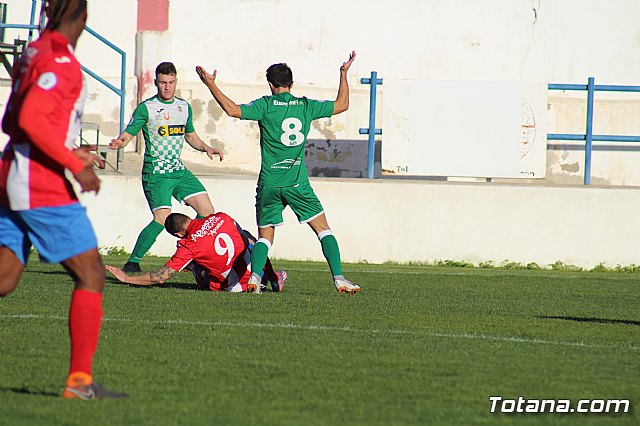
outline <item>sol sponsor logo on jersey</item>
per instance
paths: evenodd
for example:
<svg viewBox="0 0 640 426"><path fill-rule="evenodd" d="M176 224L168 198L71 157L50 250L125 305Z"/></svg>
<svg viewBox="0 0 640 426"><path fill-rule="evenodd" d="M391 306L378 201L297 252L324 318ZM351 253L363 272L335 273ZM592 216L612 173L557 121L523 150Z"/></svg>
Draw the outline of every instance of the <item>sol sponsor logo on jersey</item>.
<svg viewBox="0 0 640 426"><path fill-rule="evenodd" d="M60 56L62 57L58 57L54 58L54 61L59 64L62 64L71 63L71 59L67 56Z"/></svg>
<svg viewBox="0 0 640 426"><path fill-rule="evenodd" d="M183 125L166 125L164 126L159 126L158 129L158 134L161 136L183 136L185 133L185 126Z"/></svg>

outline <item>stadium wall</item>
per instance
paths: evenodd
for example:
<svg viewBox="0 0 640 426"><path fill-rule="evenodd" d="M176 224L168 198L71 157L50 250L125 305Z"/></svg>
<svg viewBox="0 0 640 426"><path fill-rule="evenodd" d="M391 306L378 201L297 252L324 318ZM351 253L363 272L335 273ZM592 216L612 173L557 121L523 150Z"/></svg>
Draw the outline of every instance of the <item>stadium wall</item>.
<svg viewBox="0 0 640 426"><path fill-rule="evenodd" d="M592 267L600 263L610 266L638 264L637 243L640 238L640 229L637 225L637 213L640 209L640 188L563 186L558 187L413 181L314 178L311 183L323 203L330 224L339 242L343 259L348 262L432 262L440 260L466 261L474 264L490 261L497 265L505 261L527 264L533 261L544 268L557 261L582 267ZM123 247L130 251L139 232L151 219L140 186L139 177L103 176L103 186L100 194L82 196L96 230L101 248ZM231 214L244 228L256 232L254 210L255 177L243 176L200 177L212 198L216 209ZM278 228L271 256L282 259L323 261L322 252L313 232L305 225L300 225L288 208L285 212L285 224ZM176 240L164 232L151 250L152 254L167 256L173 253ZM174 205L175 210L193 214L188 207Z"/></svg>
<svg viewBox="0 0 640 426"><path fill-rule="evenodd" d="M368 123L368 88L358 81L376 69L380 78L520 82L586 83L588 76L594 76L597 84L637 85L640 66L640 33L636 18L640 13L638 0L547 0L438 0L362 1L320 0L312 2L293 0L230 1L226 0L196 1L190 0L171 1L158 26L139 17L155 14L152 1L109 0L89 2L89 25L128 53L126 115L130 115L140 98L153 92L147 72L159 58L176 62L180 80L178 95L193 102L196 128L206 141L224 150L228 157L220 167L254 172L258 159L257 127L225 117L196 78L193 68L198 64L219 70L219 80L226 91L240 103L265 94L264 69L273 62L286 61L293 67L297 94L332 99L335 95L339 66L352 48L359 54L350 74L352 93L350 111L320 123L311 130L310 139L345 140L365 139L357 131ZM636 144L600 144L593 155L592 184L640 185L640 147ZM640 103L639 94L608 94L596 93L595 133L640 135ZM585 94L577 92L549 92L547 131L555 133L583 133L585 125ZM577 184L582 181L584 156L580 144L553 141L548 145L546 183ZM85 121L100 124L102 142L118 134L118 97L89 78L91 96L85 110ZM117 85L120 66L117 55L85 33L76 50L82 63ZM28 23L31 1L9 3L9 22ZM9 90L6 75L0 77L0 109L4 109ZM187 147L184 158L197 162L202 158ZM5 40L26 36L26 32L7 31ZM382 84L378 103L382 106L385 88ZM377 127L386 128L380 112ZM7 139L0 134L0 147Z"/></svg>

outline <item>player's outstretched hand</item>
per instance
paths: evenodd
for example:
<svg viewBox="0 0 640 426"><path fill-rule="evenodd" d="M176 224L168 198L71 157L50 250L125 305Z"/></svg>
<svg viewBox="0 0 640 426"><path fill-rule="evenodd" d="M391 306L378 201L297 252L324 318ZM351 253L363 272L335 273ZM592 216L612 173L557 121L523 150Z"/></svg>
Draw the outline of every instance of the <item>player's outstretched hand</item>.
<svg viewBox="0 0 640 426"><path fill-rule="evenodd" d="M105 268L115 276L118 280L122 282L126 282L126 280L127 274L124 272L119 268L110 265L106 265Z"/></svg>
<svg viewBox="0 0 640 426"><path fill-rule="evenodd" d="M208 146L206 148L207 155L208 155L210 159L213 159L214 155L218 155L221 162L223 160L224 156L224 154L220 151L212 147Z"/></svg>
<svg viewBox="0 0 640 426"><path fill-rule="evenodd" d="M212 74L207 73L207 71L201 66L196 66L196 71L201 80L204 84L208 86L212 84L214 84L216 78L217 72L217 70L214 70Z"/></svg>
<svg viewBox="0 0 640 426"><path fill-rule="evenodd" d="M74 154L84 163L86 167L93 167L94 165L101 169L105 169L105 160L98 154L94 153L97 149L97 145L86 145L81 147L74 150Z"/></svg>
<svg viewBox="0 0 640 426"><path fill-rule="evenodd" d="M355 60L356 54L355 50L350 53L348 61L344 62L340 68L341 72L342 72L346 73L349 69L354 60Z"/></svg>
<svg viewBox="0 0 640 426"><path fill-rule="evenodd" d="M101 183L98 177L91 168L86 167L74 175L75 179L77 180L81 187L83 192L87 192L94 191L98 194L100 187Z"/></svg>
<svg viewBox="0 0 640 426"><path fill-rule="evenodd" d="M109 144L109 148L113 150L116 150L124 147L127 143L128 142L120 138L115 138L117 139L112 139L110 143Z"/></svg>

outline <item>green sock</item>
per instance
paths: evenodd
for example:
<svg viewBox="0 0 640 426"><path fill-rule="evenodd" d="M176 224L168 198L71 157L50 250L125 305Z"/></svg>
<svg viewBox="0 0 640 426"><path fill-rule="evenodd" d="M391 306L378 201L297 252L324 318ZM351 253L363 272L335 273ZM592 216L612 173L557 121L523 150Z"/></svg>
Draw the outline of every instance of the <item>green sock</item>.
<svg viewBox="0 0 640 426"><path fill-rule="evenodd" d="M319 237L323 253L329 265L331 272L334 277L342 275L342 268L341 264L340 253L337 241L333 234L329 231L325 231L319 235Z"/></svg>
<svg viewBox="0 0 640 426"><path fill-rule="evenodd" d="M264 239L260 239L252 246L251 257L251 269L253 274L260 276L265 266L267 259L269 250L271 246L268 240Z"/></svg>
<svg viewBox="0 0 640 426"><path fill-rule="evenodd" d="M161 224L153 220L143 229L139 235L129 260L129 262L139 263L142 258L149 250L155 242L158 236L164 228Z"/></svg>

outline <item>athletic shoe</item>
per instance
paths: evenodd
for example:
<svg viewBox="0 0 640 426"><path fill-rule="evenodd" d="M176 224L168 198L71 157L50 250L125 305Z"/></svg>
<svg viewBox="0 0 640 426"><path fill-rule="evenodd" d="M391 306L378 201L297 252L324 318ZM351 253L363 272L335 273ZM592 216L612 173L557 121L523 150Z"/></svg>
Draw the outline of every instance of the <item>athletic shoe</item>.
<svg viewBox="0 0 640 426"><path fill-rule="evenodd" d="M114 399L120 399L130 397L125 393L115 392L107 389L99 384L95 382L89 385L83 385L75 387L66 386L62 396L65 399L76 399L88 401L91 400Z"/></svg>
<svg viewBox="0 0 640 426"><path fill-rule="evenodd" d="M275 272L278 278L278 282L272 282L271 284L273 293L274 292L281 292L283 291L283 287L288 277L288 273L284 270L283 270Z"/></svg>
<svg viewBox="0 0 640 426"><path fill-rule="evenodd" d="M252 274L248 282L247 287L247 293L257 293L257 294L261 293L261 285L259 279L255 278L255 275Z"/></svg>
<svg viewBox="0 0 640 426"><path fill-rule="evenodd" d="M129 261L123 266L122 271L126 273L131 273L142 272L141 267L140 269L139 263L131 262Z"/></svg>
<svg viewBox="0 0 640 426"><path fill-rule="evenodd" d="M360 291L360 287L358 285L354 284L349 281L345 279L343 280L335 280L334 283L337 290L340 293L354 294Z"/></svg>

